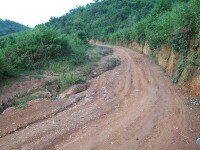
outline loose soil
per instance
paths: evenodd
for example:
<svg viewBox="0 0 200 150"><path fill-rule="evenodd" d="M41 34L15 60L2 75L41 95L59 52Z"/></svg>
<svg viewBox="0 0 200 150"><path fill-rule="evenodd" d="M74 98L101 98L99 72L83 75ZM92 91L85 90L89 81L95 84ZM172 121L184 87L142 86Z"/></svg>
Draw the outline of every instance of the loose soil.
<svg viewBox="0 0 200 150"><path fill-rule="evenodd" d="M114 69L106 72L95 78L91 79L89 88L82 92L63 99L64 100L50 101L46 99L31 101L28 107L24 109L9 108L0 115L0 150L27 150L31 149L36 150L52 150L56 149L61 150L87 150L91 149L100 150L157 150L193 150L198 149L195 142L200 133L199 121L200 122L199 108L190 109L185 104L185 94L178 89L170 80L161 69L145 56L138 53L122 47L107 46L115 51L114 55L121 59L121 64Z"/></svg>

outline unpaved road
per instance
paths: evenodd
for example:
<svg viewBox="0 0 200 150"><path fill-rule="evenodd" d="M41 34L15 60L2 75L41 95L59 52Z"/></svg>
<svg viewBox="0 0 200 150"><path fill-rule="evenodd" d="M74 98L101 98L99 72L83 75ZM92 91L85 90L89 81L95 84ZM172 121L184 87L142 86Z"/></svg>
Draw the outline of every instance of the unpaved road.
<svg viewBox="0 0 200 150"><path fill-rule="evenodd" d="M25 150L34 149L49 150L53 149L64 150L118 150L191 150L199 149L194 144L200 130L198 124L200 120L198 113L195 117L184 104L184 100L183 95L157 65L153 64L149 59L142 55L128 49L120 47L109 46L115 50L115 55L121 59L121 65L112 70L107 72L92 80L89 89L79 94L79 101L73 104L69 103L69 99L58 101L47 101L45 100L32 102L30 106L26 109L14 109L6 110L0 117L0 150L12 150L16 149Z"/></svg>

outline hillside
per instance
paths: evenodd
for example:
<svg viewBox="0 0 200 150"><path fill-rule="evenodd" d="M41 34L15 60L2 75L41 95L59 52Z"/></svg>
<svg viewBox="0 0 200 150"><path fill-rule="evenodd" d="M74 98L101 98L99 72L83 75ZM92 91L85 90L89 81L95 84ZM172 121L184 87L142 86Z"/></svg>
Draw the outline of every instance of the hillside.
<svg viewBox="0 0 200 150"><path fill-rule="evenodd" d="M73 9L68 13L58 18L52 17L48 23L38 25L34 28L0 37L0 149L5 150L17 149L54 150L117 150L162 150L194 150L199 149L198 144L200 125L200 25L200 0L94 0L93 3Z"/></svg>
<svg viewBox="0 0 200 150"><path fill-rule="evenodd" d="M29 28L23 25L13 21L8 20L4 20L0 19L0 36L3 36L9 34L14 33L28 29L29 29Z"/></svg>
<svg viewBox="0 0 200 150"><path fill-rule="evenodd" d="M125 29L123 28L131 27L134 23L138 21L142 18L146 16L159 0L145 1L147 0L123 0L119 1L115 0L104 0L102 1L97 1L94 3L89 4L85 7L79 7L75 9L72 9L70 12L59 18L53 18L49 21L48 25L53 26L60 29L63 32L67 34L80 32L86 34L84 35L88 38L93 38L98 39L103 41L107 38L110 33L114 33L120 29Z"/></svg>
<svg viewBox="0 0 200 150"><path fill-rule="evenodd" d="M162 67L170 76L174 83L188 84L187 82L196 71L195 79L199 77L197 72L200 61L200 52L199 48L200 42L200 0L155 0L151 1L145 0L123 0L119 1L115 0L102 0L89 4L85 7L79 7L70 11L70 12L59 18L51 18L50 22L46 25L55 27L65 34L74 34L84 39L92 39L111 44L117 44L135 49L132 43L138 44L141 50L148 47L148 54L155 62L160 64L158 55L162 55L162 59L166 61L166 63L162 63ZM173 59L170 69L168 69L168 61L171 57L171 54L176 56ZM161 54L163 46L167 49L165 53ZM194 88L200 89L199 82ZM200 92L197 92L199 96Z"/></svg>

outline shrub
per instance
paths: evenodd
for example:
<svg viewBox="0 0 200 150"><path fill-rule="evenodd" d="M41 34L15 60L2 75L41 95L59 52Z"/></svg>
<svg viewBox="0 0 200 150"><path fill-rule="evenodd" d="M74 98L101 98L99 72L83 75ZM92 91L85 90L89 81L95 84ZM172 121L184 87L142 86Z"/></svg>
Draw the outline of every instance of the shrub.
<svg viewBox="0 0 200 150"><path fill-rule="evenodd" d="M58 79L58 83L61 88L62 89L66 89L73 85L81 83L84 83L85 81L84 77L82 75L78 75L73 73L70 73L66 74L60 78Z"/></svg>
<svg viewBox="0 0 200 150"><path fill-rule="evenodd" d="M107 58L105 65L104 63L104 68L106 68L106 70L111 70L120 64L120 60L118 58L112 57L108 59Z"/></svg>
<svg viewBox="0 0 200 150"><path fill-rule="evenodd" d="M6 57L5 50L1 50L0 48L0 79L2 79L6 77L6 76L10 76L12 71L13 71L13 64L12 66Z"/></svg>
<svg viewBox="0 0 200 150"><path fill-rule="evenodd" d="M68 43L68 41L67 37L63 35L58 33L55 29L49 28L43 25L41 25L31 30L13 35L12 38L8 37L7 37L2 41L5 43L3 49L6 49L6 56L7 58L14 67L20 69L40 69L44 64L44 62L60 57L67 56L71 53L71 49Z"/></svg>

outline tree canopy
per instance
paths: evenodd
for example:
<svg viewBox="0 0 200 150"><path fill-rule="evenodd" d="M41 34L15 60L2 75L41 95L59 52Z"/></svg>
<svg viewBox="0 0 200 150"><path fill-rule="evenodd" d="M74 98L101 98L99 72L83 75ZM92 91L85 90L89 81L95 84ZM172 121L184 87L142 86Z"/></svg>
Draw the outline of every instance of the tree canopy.
<svg viewBox="0 0 200 150"><path fill-rule="evenodd" d="M21 31L23 31L29 29L29 28L23 25L13 21L8 20L4 20L0 19L0 36L9 35L7 34L15 33Z"/></svg>

